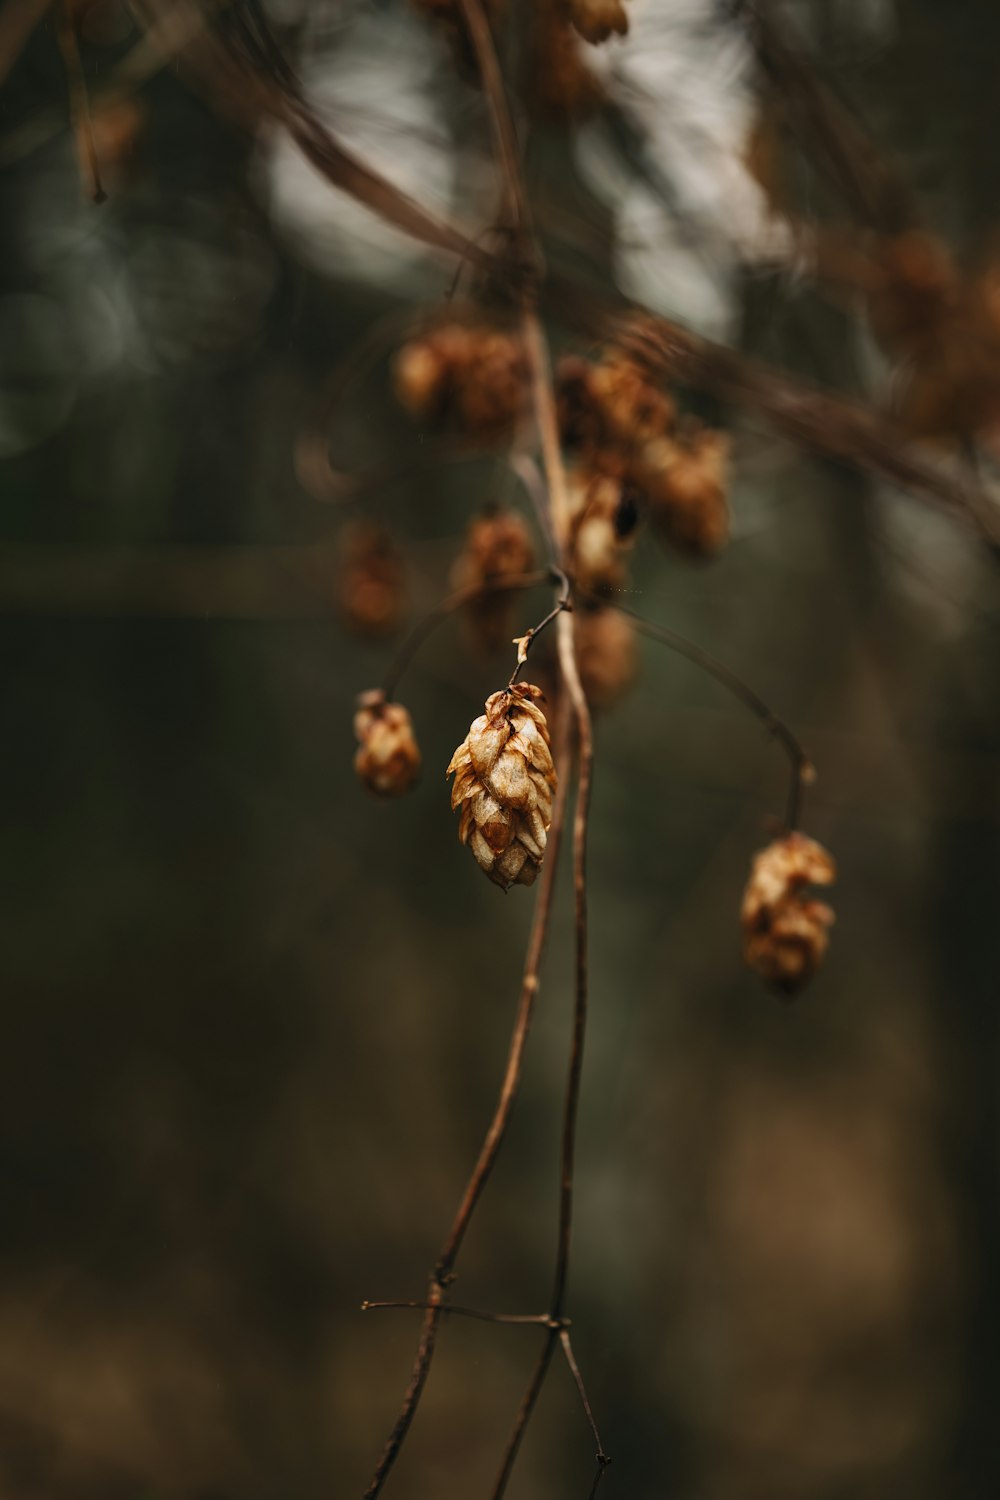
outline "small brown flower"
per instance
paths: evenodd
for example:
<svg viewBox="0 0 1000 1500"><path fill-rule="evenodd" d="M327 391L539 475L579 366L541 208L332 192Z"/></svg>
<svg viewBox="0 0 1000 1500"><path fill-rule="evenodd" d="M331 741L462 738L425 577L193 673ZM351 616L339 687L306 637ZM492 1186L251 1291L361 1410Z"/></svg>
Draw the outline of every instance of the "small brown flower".
<svg viewBox="0 0 1000 1500"><path fill-rule="evenodd" d="M628 17L621 0L566 0L566 11L573 26L586 41L592 44L598 44L606 40L613 34L625 35L628 30Z"/></svg>
<svg viewBox="0 0 1000 1500"><path fill-rule="evenodd" d="M551 818L556 773L551 754L548 727L539 702L543 695L537 686L518 681L511 688L492 694L485 704L485 713L473 722L467 736L453 756L446 773L455 776L451 794L452 809L461 808L459 834L489 878L506 890L513 884L533 884L542 862Z"/></svg>
<svg viewBox="0 0 1000 1500"><path fill-rule="evenodd" d="M401 795L410 789L419 774L421 760L408 711L400 704L387 702L382 690L372 690L359 696L354 722L355 733L359 743L354 762L356 772L369 791L379 796L392 797Z"/></svg>
<svg viewBox="0 0 1000 1500"><path fill-rule="evenodd" d="M675 439L662 439L646 445L636 465L635 478L648 497L651 517L670 542L686 551L703 556L713 555L725 545L729 534L729 517L727 490L729 441L726 434L688 420Z"/></svg>
<svg viewBox="0 0 1000 1500"><path fill-rule="evenodd" d="M594 708L609 708L627 689L635 677L637 665L635 627L627 617L612 607L578 605L573 612L575 650L582 684L588 700Z"/></svg>
<svg viewBox="0 0 1000 1500"><path fill-rule="evenodd" d="M404 568L401 556L390 534L384 527L368 522L356 522L345 527L341 539L342 562L339 580L338 600L345 623L358 634L376 638L391 634L398 626L405 605Z"/></svg>
<svg viewBox="0 0 1000 1500"><path fill-rule="evenodd" d="M471 522L466 534L464 545L453 566L451 580L456 589L473 588L528 572L534 565L535 556L531 533L523 517L513 509L494 506L487 508ZM509 590L499 589L485 593L465 607L465 616L474 639L483 650L494 651L510 643L511 594Z"/></svg>
<svg viewBox="0 0 1000 1500"><path fill-rule="evenodd" d="M754 857L750 877L744 892L741 910L745 963L769 984L791 996L816 973L828 946L828 928L835 922L831 907L805 894L806 885L831 885L836 877L835 861L821 845L797 831L773 842Z"/></svg>

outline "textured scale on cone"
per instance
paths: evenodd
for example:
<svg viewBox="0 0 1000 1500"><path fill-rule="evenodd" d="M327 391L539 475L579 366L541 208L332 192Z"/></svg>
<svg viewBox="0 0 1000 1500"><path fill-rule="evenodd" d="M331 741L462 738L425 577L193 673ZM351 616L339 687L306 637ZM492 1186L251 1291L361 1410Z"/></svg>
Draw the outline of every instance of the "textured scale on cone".
<svg viewBox="0 0 1000 1500"><path fill-rule="evenodd" d="M788 995L794 994L817 972L828 946L828 930L835 920L831 907L807 894L806 886L831 885L837 876L834 858L817 842L796 831L770 844L755 855L741 908L745 962L766 982Z"/></svg>
<svg viewBox="0 0 1000 1500"><path fill-rule="evenodd" d="M392 797L401 795L410 789L419 774L421 759L408 711L401 704L387 702L381 690L373 690L360 696L354 722L355 733L359 743L354 762L356 772L368 790L378 796Z"/></svg>
<svg viewBox="0 0 1000 1500"><path fill-rule="evenodd" d="M544 696L538 687L523 681L489 696L484 713L471 724L468 735L452 756L447 773L454 776L451 794L452 809L460 809L459 837L491 880L506 890L513 884L533 884L544 857L556 779L546 718L539 704Z"/></svg>

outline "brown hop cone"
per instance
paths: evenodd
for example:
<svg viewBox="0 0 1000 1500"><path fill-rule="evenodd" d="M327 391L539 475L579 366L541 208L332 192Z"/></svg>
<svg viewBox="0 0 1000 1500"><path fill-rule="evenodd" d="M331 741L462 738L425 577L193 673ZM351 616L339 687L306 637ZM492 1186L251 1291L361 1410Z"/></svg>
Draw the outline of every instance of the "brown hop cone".
<svg viewBox="0 0 1000 1500"><path fill-rule="evenodd" d="M648 496L651 517L669 541L684 551L707 557L722 549L729 537L729 512L727 494L729 444L727 434L689 422L678 434L677 440L663 439L649 444L643 449L634 472L635 482Z"/></svg>
<svg viewBox="0 0 1000 1500"><path fill-rule="evenodd" d="M608 39L614 33L624 36L628 30L628 17L621 0L566 0L566 11L572 24L586 42L598 44Z"/></svg>
<svg viewBox="0 0 1000 1500"><path fill-rule="evenodd" d="M471 522L466 534L464 545L453 566L451 580L455 589L472 588L528 572L534 565L535 556L531 533L523 517L515 510L494 506L487 508ZM496 650L510 642L510 591L499 589L492 593L486 593L465 607L466 619L475 641L486 651Z"/></svg>
<svg viewBox="0 0 1000 1500"><path fill-rule="evenodd" d="M571 513L570 550L572 575L582 588L598 593L608 594L620 589L626 581L624 557L634 540L633 529L623 531L619 523L622 505L623 487L621 481L608 475L580 470L569 476L569 497Z"/></svg>
<svg viewBox="0 0 1000 1500"><path fill-rule="evenodd" d="M835 922L832 908L806 894L806 885L832 885L837 874L834 860L820 844L800 833L792 833L768 845L755 856L741 906L745 963L769 984L791 996L816 973L828 946L828 928Z"/></svg>
<svg viewBox="0 0 1000 1500"><path fill-rule="evenodd" d="M397 354L393 374L395 391L401 404L413 415L434 423L451 422L469 437L487 441L511 427L524 409L527 390L527 369L522 343L515 334L487 325L473 326L451 322L409 341Z"/></svg>
<svg viewBox="0 0 1000 1500"><path fill-rule="evenodd" d="M672 398L651 381L642 366L622 350L612 349L596 364L575 356L568 356L560 361L557 372L557 399L561 432L566 446L579 448L590 457L596 452L617 453L626 457L644 444L666 435L673 427L676 411Z"/></svg>
<svg viewBox="0 0 1000 1500"><path fill-rule="evenodd" d="M451 794L452 809L461 808L459 834L489 878L506 890L513 884L533 884L542 862L551 818L556 776L545 715L538 705L543 696L539 687L520 681L510 688L490 695L483 714L472 723L468 734L453 756L446 773L455 776Z"/></svg>
<svg viewBox="0 0 1000 1500"><path fill-rule="evenodd" d="M610 707L628 688L636 676L637 664L635 629L631 621L617 610L606 606L591 607L584 605L575 607L573 614L575 651L582 685L588 700L595 709Z"/></svg>
<svg viewBox="0 0 1000 1500"><path fill-rule="evenodd" d="M360 695L354 721L355 733L359 743L354 762L356 772L368 790L379 796L392 797L401 795L410 789L419 774L421 760L408 711L400 704L387 702L382 690L373 690Z"/></svg>
<svg viewBox="0 0 1000 1500"><path fill-rule="evenodd" d="M381 637L392 633L398 625L405 606L404 565L395 543L386 528L370 522L357 522L344 527L341 540L342 561L339 581L338 600L345 623L360 636Z"/></svg>

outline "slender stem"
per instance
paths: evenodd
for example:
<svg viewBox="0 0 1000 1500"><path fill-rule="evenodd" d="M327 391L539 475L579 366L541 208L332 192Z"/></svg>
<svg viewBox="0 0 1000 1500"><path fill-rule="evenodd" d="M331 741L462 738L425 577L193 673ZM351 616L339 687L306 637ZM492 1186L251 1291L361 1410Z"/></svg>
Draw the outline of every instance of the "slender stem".
<svg viewBox="0 0 1000 1500"><path fill-rule="evenodd" d="M538 1399L556 1347L558 1331L550 1328L517 1413L501 1462L491 1495L489 1500L501 1500L505 1492L529 1421Z"/></svg>
<svg viewBox="0 0 1000 1500"><path fill-rule="evenodd" d="M593 1412L581 1373L575 1357L568 1329L564 1326L559 1329L560 1343L581 1399L582 1404L596 1444L596 1461L601 1468L607 1467L612 1460L604 1450Z"/></svg>
<svg viewBox="0 0 1000 1500"><path fill-rule="evenodd" d="M552 577L549 570L538 570L533 572L499 577L458 590L443 601L422 619L403 643L384 677L382 687L387 699L391 699L405 671L425 641L437 627L460 609L494 593L539 587Z"/></svg>
<svg viewBox="0 0 1000 1500"><path fill-rule="evenodd" d="M496 1107L474 1167L430 1281L426 1309L412 1372L399 1414L383 1450L363 1500L373 1500L379 1495L403 1444L417 1408L433 1357L444 1292L453 1278L454 1265L470 1221L503 1142L520 1083L524 1054L540 982L540 968L548 932L569 779L565 769L559 778L525 960L520 997L505 1070ZM556 762L567 739L566 709L561 709L556 722Z"/></svg>
<svg viewBox="0 0 1000 1500"><path fill-rule="evenodd" d="M463 15L476 55L488 103L496 156L500 165L507 207L513 223L523 243L530 230L530 212L520 167L520 155L516 133L488 20L480 0L460 0Z"/></svg>
<svg viewBox="0 0 1000 1500"><path fill-rule="evenodd" d="M561 570L552 568L552 575L561 579L561 594L555 605L538 624L527 631L524 636L515 639L514 643L518 646L517 659L508 683L508 690L512 687L520 669L527 661L531 649L538 636L564 611L571 609L569 580Z"/></svg>
<svg viewBox="0 0 1000 1500"><path fill-rule="evenodd" d="M537 1314L505 1314L448 1303L441 1303L439 1309L442 1316L457 1315L492 1323L539 1326L549 1326L551 1319L547 1313ZM393 1300L367 1301L361 1303L361 1311L396 1309L416 1309L429 1310L431 1305L428 1301L406 1300Z"/></svg>
<svg viewBox="0 0 1000 1500"><path fill-rule="evenodd" d="M734 671L695 643L667 627L652 622L616 601L601 600L632 620L640 632L659 642L696 665L718 681L759 718L785 751L790 763L790 778L786 811L786 830L792 832L798 827L805 787L815 781L815 770L807 754L791 728L777 716L763 698Z"/></svg>

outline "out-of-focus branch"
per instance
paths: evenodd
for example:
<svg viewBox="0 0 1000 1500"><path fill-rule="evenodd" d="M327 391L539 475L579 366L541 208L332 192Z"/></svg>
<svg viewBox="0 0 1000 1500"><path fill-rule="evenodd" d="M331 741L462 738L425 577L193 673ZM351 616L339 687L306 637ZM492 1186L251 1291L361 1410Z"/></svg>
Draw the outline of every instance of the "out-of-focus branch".
<svg viewBox="0 0 1000 1500"><path fill-rule="evenodd" d="M779 21L769 0L727 0L727 9L744 20L756 54L798 136L814 153L818 163L855 213L867 225L885 233L896 233L919 222L921 218L912 194L901 174L879 153L848 107L841 101L809 60L804 43L785 16Z"/></svg>
<svg viewBox="0 0 1000 1500"><path fill-rule="evenodd" d="M920 453L902 429L857 403L826 393L802 380L705 338L675 322L639 311L631 321L613 316L603 318L603 334L620 339L655 373L692 388L709 391L765 419L782 436L932 501L969 522L993 545L1000 545L1000 513L996 501L968 471L938 463Z"/></svg>
<svg viewBox="0 0 1000 1500"><path fill-rule="evenodd" d="M466 258L485 269L504 270L504 264L454 226L438 218L341 145L283 74L273 69L266 73L245 49L241 50L213 29L202 31L177 53L181 69L218 112L240 128L253 133L265 119L285 126L303 153L332 185L350 194L388 222L425 244ZM182 23L199 13L190 0L134 0L135 8L149 27L163 22L168 15Z"/></svg>

